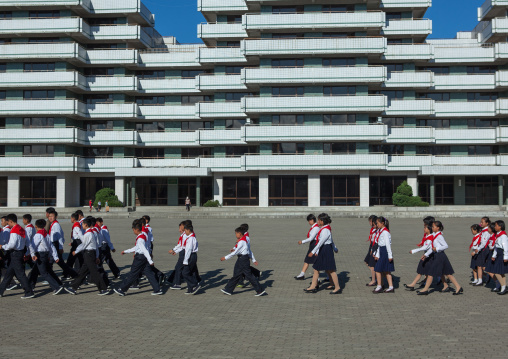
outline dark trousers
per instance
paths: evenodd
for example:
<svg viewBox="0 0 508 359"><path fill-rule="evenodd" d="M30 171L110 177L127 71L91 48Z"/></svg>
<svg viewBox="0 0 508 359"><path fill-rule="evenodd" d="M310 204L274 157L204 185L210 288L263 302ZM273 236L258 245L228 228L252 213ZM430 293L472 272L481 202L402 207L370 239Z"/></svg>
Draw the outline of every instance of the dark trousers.
<svg viewBox="0 0 508 359"><path fill-rule="evenodd" d="M77 273L76 271L75 271L67 265L63 258L63 256L59 249L59 243L60 242L56 241L52 243L57 251L59 259L58 265L58 267L59 265L63 272L63 276L67 277L69 276L73 278L76 278L78 274Z"/></svg>
<svg viewBox="0 0 508 359"><path fill-rule="evenodd" d="M104 281L97 267L96 260L96 253L95 249L90 251L83 251L83 259L84 261L77 275L71 283L71 287L75 290L83 283L87 275L90 273L90 276L93 283L96 284L99 290L102 291L107 289L107 286Z"/></svg>
<svg viewBox="0 0 508 359"><path fill-rule="evenodd" d="M183 270L184 268L183 263L185 255L185 251L181 251L180 253L179 251L179 257L175 266L174 270L173 270L168 278L168 282L172 283L174 285L181 285L181 284L183 280ZM195 275L198 283L201 282L201 277L200 277L198 268L196 263L195 270Z"/></svg>
<svg viewBox="0 0 508 359"><path fill-rule="evenodd" d="M186 281L188 290L191 290L198 285L198 282L196 274L197 266L197 253L192 253L188 261L188 265L184 265L183 272L182 271L183 279Z"/></svg>
<svg viewBox="0 0 508 359"><path fill-rule="evenodd" d="M78 253L76 256L72 255L72 251L73 253L81 243L81 240L77 239L73 239L70 252L66 263L69 268L74 268L78 272L83 262L82 253Z"/></svg>
<svg viewBox="0 0 508 359"><path fill-rule="evenodd" d="M46 271L49 275L58 285L58 287L62 286L63 284L62 282L54 272L53 270L53 266L52 257L50 257L49 252L44 252L42 253L47 253L47 260L45 263L45 267ZM35 288L39 275L43 276L39 266L40 265L37 265L33 267L28 276L28 279L33 288L34 286ZM51 282L46 278L43 279L47 281L51 286ZM39 255L37 255L38 259L37 263L40 259Z"/></svg>
<svg viewBox="0 0 508 359"><path fill-rule="evenodd" d="M49 259L49 252L38 252L37 255L37 259L36 263L37 265L38 271L42 279L47 281L52 289L55 290L59 289L62 285L61 282L53 271L52 266Z"/></svg>
<svg viewBox="0 0 508 359"><path fill-rule="evenodd" d="M228 293L233 293L237 285L244 276L251 284L256 291L261 293L262 289L258 281L252 273L250 265L250 259L248 255L242 255L238 257L237 261L235 264L233 277L229 280L225 288Z"/></svg>
<svg viewBox="0 0 508 359"><path fill-rule="evenodd" d="M106 244L105 244L101 247L100 252L100 256L101 264L105 262L107 263L113 275L116 277L120 275L120 271L113 259L112 256L110 247Z"/></svg>
<svg viewBox="0 0 508 359"><path fill-rule="evenodd" d="M154 291L156 292L160 290L160 286L153 270L151 269L147 259L143 254L135 254L131 269L127 276L124 280L120 286L120 289L125 292L138 280L141 273L144 273L151 285Z"/></svg>
<svg viewBox="0 0 508 359"><path fill-rule="evenodd" d="M24 251L12 251L10 257L10 263L2 282L0 284L0 294L3 294L5 292L7 285L9 285L15 274L21 284L23 289L25 290L25 294L28 295L34 294L32 288L25 274L25 268L23 259L24 255Z"/></svg>

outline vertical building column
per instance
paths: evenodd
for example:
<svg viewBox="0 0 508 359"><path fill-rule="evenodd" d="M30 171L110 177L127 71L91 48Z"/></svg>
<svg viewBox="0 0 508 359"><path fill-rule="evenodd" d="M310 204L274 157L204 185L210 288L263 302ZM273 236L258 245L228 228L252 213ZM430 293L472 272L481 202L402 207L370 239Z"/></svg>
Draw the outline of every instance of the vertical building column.
<svg viewBox="0 0 508 359"><path fill-rule="evenodd" d="M269 203L269 178L268 173L264 172L260 172L259 177L259 207L268 207Z"/></svg>
<svg viewBox="0 0 508 359"><path fill-rule="evenodd" d="M136 178L134 177L132 177L131 182L131 206L134 208L136 208Z"/></svg>
<svg viewBox="0 0 508 359"><path fill-rule="evenodd" d="M65 208L66 206L66 178L64 174L59 174L58 176L57 174L56 185L56 207L61 208Z"/></svg>
<svg viewBox="0 0 508 359"><path fill-rule="evenodd" d="M308 176L308 206L311 207L320 207L320 175L318 175L312 174Z"/></svg>
<svg viewBox="0 0 508 359"><path fill-rule="evenodd" d="M465 197L465 181L466 177L464 176L455 176L454 179L454 188L455 186L454 195L454 204L457 205L464 205L466 204Z"/></svg>
<svg viewBox="0 0 508 359"><path fill-rule="evenodd" d="M223 175L219 174L214 174L213 189L214 200L217 201L222 204L223 202Z"/></svg>
<svg viewBox="0 0 508 359"><path fill-rule="evenodd" d="M504 183L504 179L502 175L499 175L498 178L498 195L499 199L498 200L499 206L503 206L504 204L504 187L503 189Z"/></svg>
<svg viewBox="0 0 508 359"><path fill-rule="evenodd" d="M125 204L124 199L125 201L124 191L125 185L125 181L124 177L115 177L115 193L119 200L121 202Z"/></svg>
<svg viewBox="0 0 508 359"><path fill-rule="evenodd" d="M435 178L434 176L430 176L430 206L435 206Z"/></svg>
<svg viewBox="0 0 508 359"><path fill-rule="evenodd" d="M130 182L129 180L125 180L125 192L124 190L125 195L125 199L124 206L128 207L130 204L129 199L130 201L130 188L129 184Z"/></svg>
<svg viewBox="0 0 508 359"><path fill-rule="evenodd" d="M198 177L196 179L196 201L195 205L196 207L200 207L201 199L201 179L202 178Z"/></svg>
<svg viewBox="0 0 508 359"><path fill-rule="evenodd" d="M20 182L20 177L16 175L10 175L8 176L7 185L7 207L11 208L14 207L19 207L20 205L19 201L20 199L20 187L19 180Z"/></svg>
<svg viewBox="0 0 508 359"><path fill-rule="evenodd" d="M408 185L412 188L413 194L413 196L418 196L418 186L417 173L413 172L414 173L408 173L407 177L407 181Z"/></svg>
<svg viewBox="0 0 508 359"><path fill-rule="evenodd" d="M370 176L368 171L360 171L360 206L363 207L370 207Z"/></svg>

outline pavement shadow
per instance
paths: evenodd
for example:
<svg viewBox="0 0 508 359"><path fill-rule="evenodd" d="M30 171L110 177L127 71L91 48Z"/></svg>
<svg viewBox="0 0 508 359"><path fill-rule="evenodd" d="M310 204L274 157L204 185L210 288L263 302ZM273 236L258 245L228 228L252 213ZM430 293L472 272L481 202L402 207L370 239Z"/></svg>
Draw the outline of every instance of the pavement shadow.
<svg viewBox="0 0 508 359"><path fill-rule="evenodd" d="M351 272L345 271L338 273L338 279L340 288L346 288L346 283L348 283L350 279L349 274Z"/></svg>

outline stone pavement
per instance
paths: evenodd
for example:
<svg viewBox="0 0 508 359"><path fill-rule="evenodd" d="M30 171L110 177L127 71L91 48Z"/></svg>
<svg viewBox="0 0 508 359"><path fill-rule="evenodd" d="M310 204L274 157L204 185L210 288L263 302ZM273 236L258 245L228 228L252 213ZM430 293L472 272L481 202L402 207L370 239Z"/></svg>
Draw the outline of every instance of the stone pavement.
<svg viewBox="0 0 508 359"><path fill-rule="evenodd" d="M367 251L368 224L365 219L347 219L333 218L332 229L339 252L336 259L344 294L331 297L325 289L315 294L305 294L302 290L308 282L296 281L292 277L300 272L307 245L298 246L297 241L304 238L308 230L307 221L291 219L277 220L249 219L252 247L263 274L262 284L270 295L256 298L251 287L239 290L232 296L225 296L220 291L232 274L235 259L225 262L219 260L234 244L234 228L244 221L239 220L195 219L194 224L199 244L198 263L204 282L204 288L198 295L188 296L182 291L169 291L163 296L151 296L149 284L144 281L142 290L130 291L125 298L114 294L100 298L93 286L86 287L75 297L68 294L52 296L47 286L38 285L35 299L22 301L20 289L5 293L6 297L0 299L1 326L0 353L3 358L284 358L448 358L506 357L506 335L508 331L507 296L499 296L484 288L473 288L468 285L470 271L468 253L471 219L446 219L444 235L451 248L447 251L459 281L464 286L465 294L458 296L436 292L424 298L403 290L402 285L414 279L419 256L408 254L422 238L422 221L413 219L394 219L391 224L392 239L395 263L396 293L375 295L366 286L370 273L362 261ZM152 224L155 236L155 263L161 270L170 271L177 259L166 252L177 242L177 220L153 219ZM133 256L118 253L134 245L129 219L111 219L108 223L117 252L113 255L124 276L130 265ZM70 222L61 219L66 236L70 233Z"/></svg>

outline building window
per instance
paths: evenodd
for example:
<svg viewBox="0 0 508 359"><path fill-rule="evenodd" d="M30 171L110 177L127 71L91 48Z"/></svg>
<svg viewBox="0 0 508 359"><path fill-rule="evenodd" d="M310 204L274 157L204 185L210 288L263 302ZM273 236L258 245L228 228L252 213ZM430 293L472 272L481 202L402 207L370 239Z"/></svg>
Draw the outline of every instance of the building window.
<svg viewBox="0 0 508 359"><path fill-rule="evenodd" d="M85 68L84 70L85 76L91 77L94 76L113 76L114 74L114 68Z"/></svg>
<svg viewBox="0 0 508 359"><path fill-rule="evenodd" d="M153 70L149 71L137 71L136 74L139 79L165 79L166 73L165 75L165 70Z"/></svg>
<svg viewBox="0 0 508 359"><path fill-rule="evenodd" d="M184 158L189 158L206 157L210 157L212 153L211 148L207 147L202 147L204 148L182 148L181 151L181 157Z"/></svg>
<svg viewBox="0 0 508 359"><path fill-rule="evenodd" d="M322 35L323 38L340 38L355 37L355 32L323 32Z"/></svg>
<svg viewBox="0 0 508 359"><path fill-rule="evenodd" d="M141 132L164 132L165 130L165 123L163 122L153 122L149 123L136 123L136 131Z"/></svg>
<svg viewBox="0 0 508 359"><path fill-rule="evenodd" d="M29 17L32 18L59 18L60 16L60 11L58 10L33 10L29 12Z"/></svg>
<svg viewBox="0 0 508 359"><path fill-rule="evenodd" d="M197 183L196 178L183 178L178 178L178 204L184 205L187 196L191 200L191 204L194 205L196 204L196 191Z"/></svg>
<svg viewBox="0 0 508 359"><path fill-rule="evenodd" d="M30 38L28 39L28 43L51 43L60 42L60 38L56 37L38 37L34 38Z"/></svg>
<svg viewBox="0 0 508 359"><path fill-rule="evenodd" d="M272 87L272 96L304 96L305 91L303 87Z"/></svg>
<svg viewBox="0 0 508 359"><path fill-rule="evenodd" d="M271 35L273 39L289 39L304 38L306 34L302 33L275 33Z"/></svg>
<svg viewBox="0 0 508 359"><path fill-rule="evenodd" d="M246 124L246 120L244 119L230 119L232 120L227 120L225 121L225 125L226 129L239 129Z"/></svg>
<svg viewBox="0 0 508 359"><path fill-rule="evenodd" d="M0 100L6 100L6 91L0 91Z"/></svg>
<svg viewBox="0 0 508 359"><path fill-rule="evenodd" d="M302 59L297 59L291 58L289 59L272 59L271 64L273 68L286 68L304 67L304 60Z"/></svg>
<svg viewBox="0 0 508 359"><path fill-rule="evenodd" d="M450 146L417 146L416 149L416 154L419 155L425 155L444 156L449 156L451 152Z"/></svg>
<svg viewBox="0 0 508 359"><path fill-rule="evenodd" d="M418 66L417 71L430 71L437 75L448 75L450 72L450 68L448 67L429 67L425 66L423 67L419 67Z"/></svg>
<svg viewBox="0 0 508 359"><path fill-rule="evenodd" d="M404 127L404 118L392 117L386 117L382 118L382 123L388 126L389 127Z"/></svg>
<svg viewBox="0 0 508 359"><path fill-rule="evenodd" d="M387 66L386 64L387 71L388 73L393 72L402 72L404 69L404 65L402 64L388 64Z"/></svg>
<svg viewBox="0 0 508 359"><path fill-rule="evenodd" d="M468 119L468 128L494 128L499 126L499 120L497 119Z"/></svg>
<svg viewBox="0 0 508 359"><path fill-rule="evenodd" d="M495 66L468 66L467 69L467 73L470 74L493 74L497 72L497 67Z"/></svg>
<svg viewBox="0 0 508 359"><path fill-rule="evenodd" d="M241 74L241 70L245 67L241 66L227 66L226 69L226 75L236 75Z"/></svg>
<svg viewBox="0 0 508 359"><path fill-rule="evenodd" d="M374 144L376 145L370 145L370 153L383 153L389 155L403 155L404 153L404 145L400 144L396 144L386 145Z"/></svg>
<svg viewBox="0 0 508 359"><path fill-rule="evenodd" d="M213 74L215 70L211 69L207 69L205 70L182 70L181 73L181 77L189 79L190 78L194 78L199 75L202 74Z"/></svg>
<svg viewBox="0 0 508 359"><path fill-rule="evenodd" d="M420 127L424 127L443 128L450 128L450 120L448 119L418 119L417 122L417 126Z"/></svg>
<svg viewBox="0 0 508 359"><path fill-rule="evenodd" d="M5 73L7 68L6 63L0 63L0 73Z"/></svg>
<svg viewBox="0 0 508 359"><path fill-rule="evenodd" d="M168 205L168 178L139 178L139 176L136 180L136 204L142 206L164 206Z"/></svg>
<svg viewBox="0 0 508 359"><path fill-rule="evenodd" d="M323 146L323 154L325 155L342 154L355 154L356 152L356 143L342 143L338 142L340 143L324 143Z"/></svg>
<svg viewBox="0 0 508 359"><path fill-rule="evenodd" d="M326 96L347 96L356 95L356 87L354 86L325 86L323 89L323 95Z"/></svg>
<svg viewBox="0 0 508 359"><path fill-rule="evenodd" d="M402 13L400 12L386 12L386 20L401 20L402 18Z"/></svg>
<svg viewBox="0 0 508 359"><path fill-rule="evenodd" d="M383 91L375 90L373 91L369 91L370 96L371 95L383 95L387 97L388 101L396 100L400 100L404 99L404 91L400 90L391 90Z"/></svg>
<svg viewBox="0 0 508 359"><path fill-rule="evenodd" d="M236 14L238 15L227 15L227 23L230 24L241 24L242 22L242 15L240 14Z"/></svg>
<svg viewBox="0 0 508 359"><path fill-rule="evenodd" d="M54 156L54 146L52 145L24 145L23 148L23 156L30 157L50 157Z"/></svg>
<svg viewBox="0 0 508 359"><path fill-rule="evenodd" d="M164 106L165 104L165 96L153 96L149 97L136 97L136 102L138 105L153 106Z"/></svg>
<svg viewBox="0 0 508 359"><path fill-rule="evenodd" d="M395 192L397 188L402 182L407 180L407 177L403 176L370 176L370 206L381 205L393 205L392 197Z"/></svg>
<svg viewBox="0 0 508 359"><path fill-rule="evenodd" d="M227 47L238 48L240 47L240 41L227 41L225 46Z"/></svg>
<svg viewBox="0 0 508 359"><path fill-rule="evenodd" d="M186 96L181 96L181 105L195 105L196 103L203 102L213 102L213 96L207 95L200 96L194 95L188 95Z"/></svg>
<svg viewBox="0 0 508 359"><path fill-rule="evenodd" d="M94 131L113 130L113 121L85 121L87 122L83 122L83 129L86 131L90 131L90 132Z"/></svg>
<svg viewBox="0 0 508 359"><path fill-rule="evenodd" d="M19 185L20 187L20 206L56 206L56 177L20 177Z"/></svg>
<svg viewBox="0 0 508 359"><path fill-rule="evenodd" d="M498 176L467 176L465 180L466 205L498 205L498 195L499 197L498 188Z"/></svg>
<svg viewBox="0 0 508 359"><path fill-rule="evenodd" d="M480 101L493 101L497 100L498 96L498 93L482 92L468 92L467 95L467 100L471 102Z"/></svg>
<svg viewBox="0 0 508 359"><path fill-rule="evenodd" d="M495 155L499 154L499 148L498 146L478 145L472 145L468 146L468 155L471 156L478 156Z"/></svg>
<svg viewBox="0 0 508 359"><path fill-rule="evenodd" d="M6 119L4 118L0 118L0 129L5 129L5 125Z"/></svg>
<svg viewBox="0 0 508 359"><path fill-rule="evenodd" d="M89 25L93 26L108 25L117 25L118 23L118 18L89 18L85 20L87 21Z"/></svg>
<svg viewBox="0 0 508 359"><path fill-rule="evenodd" d="M355 66L356 64L356 59L354 58L323 58L322 61L322 66L325 67L340 67Z"/></svg>
<svg viewBox="0 0 508 359"><path fill-rule="evenodd" d="M269 206L308 206L308 176L269 176Z"/></svg>
<svg viewBox="0 0 508 359"><path fill-rule="evenodd" d="M84 95L83 99L86 103L88 105L106 104L110 104L113 103L113 96L110 94L99 94L95 95Z"/></svg>
<svg viewBox="0 0 508 359"><path fill-rule="evenodd" d="M289 5L287 6L272 6L272 13L275 14L294 13L303 13L304 11L304 6L302 5Z"/></svg>
<svg viewBox="0 0 508 359"><path fill-rule="evenodd" d="M0 207L6 207L7 205L7 198L8 184L7 177L0 177Z"/></svg>
<svg viewBox="0 0 508 359"><path fill-rule="evenodd" d="M259 153L259 148L256 146L226 146L225 151L226 149L226 157L237 157L242 156L246 154L255 154Z"/></svg>
<svg viewBox="0 0 508 359"><path fill-rule="evenodd" d="M327 114L323 115L323 124L326 125L331 125L350 124L355 124L356 122L356 115L354 114L334 114L326 115Z"/></svg>
<svg viewBox="0 0 508 359"><path fill-rule="evenodd" d="M304 123L304 115L272 115L272 125L303 125Z"/></svg>
<svg viewBox="0 0 508 359"><path fill-rule="evenodd" d="M259 206L259 177L223 177L223 206Z"/></svg>
<svg viewBox="0 0 508 359"><path fill-rule="evenodd" d="M84 157L91 158L112 158L113 156L113 147L85 147L83 151L84 155Z"/></svg>
<svg viewBox="0 0 508 359"><path fill-rule="evenodd" d="M12 12L10 11L0 11L0 19L11 19L12 17Z"/></svg>
<svg viewBox="0 0 508 359"><path fill-rule="evenodd" d="M23 67L24 72L51 72L55 71L55 63L25 63L24 62Z"/></svg>
<svg viewBox="0 0 508 359"><path fill-rule="evenodd" d="M181 122L181 131L188 132L199 131L197 130L204 129L212 129L213 127L213 122L208 121L202 122L204 121L188 121L186 122Z"/></svg>
<svg viewBox="0 0 508 359"><path fill-rule="evenodd" d="M418 94L418 98L420 98L433 99L434 101L443 102L450 101L450 93L446 93L448 92L444 93L422 93Z"/></svg>
<svg viewBox="0 0 508 359"><path fill-rule="evenodd" d="M164 159L165 157L164 148L136 148L135 151L135 157L143 159Z"/></svg>
<svg viewBox="0 0 508 359"><path fill-rule="evenodd" d="M359 176L347 175L342 176L336 175L322 175L320 178L321 206L359 206L360 202L360 186L359 182L360 180Z"/></svg>
<svg viewBox="0 0 508 359"><path fill-rule="evenodd" d="M55 91L53 90L24 90L23 95L25 100L39 100L54 99L55 97Z"/></svg>
<svg viewBox="0 0 508 359"><path fill-rule="evenodd" d="M54 127L54 118L38 117L31 117L29 118L24 118L23 121L23 128L39 128L50 127Z"/></svg>
<svg viewBox="0 0 508 359"><path fill-rule="evenodd" d="M242 98L246 96L252 96L255 94L251 93L247 93L235 92L233 93L226 93L226 94L225 98L226 102L237 102L241 101Z"/></svg>
<svg viewBox="0 0 508 359"><path fill-rule="evenodd" d="M354 11L354 5L350 4L341 4L343 5L335 4L324 4L326 5L322 5L322 12L326 13L331 12L347 12Z"/></svg>
<svg viewBox="0 0 508 359"><path fill-rule="evenodd" d="M107 188L115 189L115 177L80 177L80 203L85 206L88 206L88 202L90 199L94 200L96 192L102 189Z"/></svg>
<svg viewBox="0 0 508 359"><path fill-rule="evenodd" d="M276 143L272 144L272 153L275 154L304 154L305 152L305 144L303 143Z"/></svg>
<svg viewBox="0 0 508 359"><path fill-rule="evenodd" d="M435 188L435 205L454 205L454 180L453 176L434 176ZM430 177L426 176L418 177L418 195L425 201L429 203L431 202L430 195Z"/></svg>

